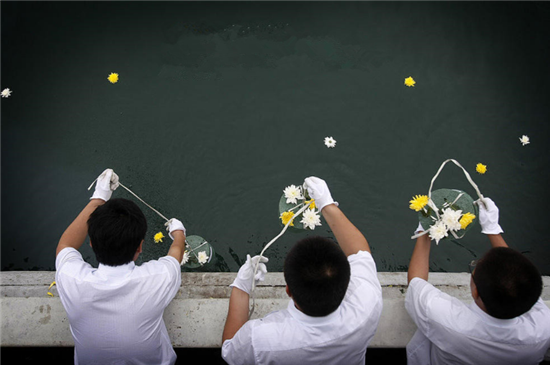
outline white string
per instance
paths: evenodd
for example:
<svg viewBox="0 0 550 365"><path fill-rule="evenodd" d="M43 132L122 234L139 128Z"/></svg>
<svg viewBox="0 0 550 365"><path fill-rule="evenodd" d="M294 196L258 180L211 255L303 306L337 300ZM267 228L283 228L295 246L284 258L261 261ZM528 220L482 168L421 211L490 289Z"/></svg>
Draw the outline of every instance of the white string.
<svg viewBox="0 0 550 365"><path fill-rule="evenodd" d="M139 200L156 213L166 221L168 222L169 220L163 215L147 203L138 196L132 191L121 183L119 181L119 185L125 189L129 192ZM97 178L96 178L89 187L88 189L89 191L97 180Z"/></svg>

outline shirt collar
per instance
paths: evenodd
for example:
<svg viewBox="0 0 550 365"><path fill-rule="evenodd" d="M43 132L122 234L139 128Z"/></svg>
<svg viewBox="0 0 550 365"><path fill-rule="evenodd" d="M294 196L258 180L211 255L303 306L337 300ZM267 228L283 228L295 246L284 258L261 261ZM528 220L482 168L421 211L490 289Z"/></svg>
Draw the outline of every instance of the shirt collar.
<svg viewBox="0 0 550 365"><path fill-rule="evenodd" d="M308 325L323 325L331 322L337 320L339 316L338 311L339 313L339 308L333 312L326 316L318 317L309 316L296 308L294 301L290 298L287 309L292 317L300 322L304 323Z"/></svg>
<svg viewBox="0 0 550 365"><path fill-rule="evenodd" d="M516 318L508 319L500 319L492 316L487 313L480 308L475 302L471 302L470 307L471 310L480 317L486 322L492 323L499 326L512 326L516 324L517 322L517 316Z"/></svg>
<svg viewBox="0 0 550 365"><path fill-rule="evenodd" d="M98 272L107 276L114 277L122 277L132 272L135 267L135 263L136 262L132 261L128 263L123 265L115 266L110 266L99 263L98 268Z"/></svg>

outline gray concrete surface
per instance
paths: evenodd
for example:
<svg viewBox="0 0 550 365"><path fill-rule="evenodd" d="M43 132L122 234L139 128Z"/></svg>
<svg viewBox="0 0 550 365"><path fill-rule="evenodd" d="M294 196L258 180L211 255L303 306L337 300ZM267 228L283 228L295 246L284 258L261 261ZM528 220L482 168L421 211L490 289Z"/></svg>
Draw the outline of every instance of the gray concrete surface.
<svg viewBox="0 0 550 365"><path fill-rule="evenodd" d="M55 272L0 272L1 346L74 346L67 317L54 286L51 290L53 297L47 295L49 285L54 281ZM212 348L221 346L221 336L227 312L230 292L229 286L237 273L183 273L181 287L175 298L165 311L164 318L174 347L189 348ZM403 307L407 288L406 273L378 273L383 290L384 306L379 326L370 346L380 348L396 348L405 347L417 328ZM256 289L256 306L253 318L262 317L269 312L286 307L288 301L282 273L268 273L265 280ZM441 290L466 302L471 301L469 285L470 275L466 273L430 273L429 281ZM544 286L542 298L550 308L550 277L543 277Z"/></svg>

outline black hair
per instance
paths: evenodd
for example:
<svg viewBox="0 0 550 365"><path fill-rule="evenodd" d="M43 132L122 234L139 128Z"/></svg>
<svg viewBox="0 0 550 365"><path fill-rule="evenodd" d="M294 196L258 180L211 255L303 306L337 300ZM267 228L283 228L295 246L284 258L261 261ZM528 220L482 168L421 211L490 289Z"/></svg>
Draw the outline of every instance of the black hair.
<svg viewBox="0 0 550 365"><path fill-rule="evenodd" d="M350 278L350 266L346 256L339 246L331 239L316 236L303 239L296 243L287 254L284 264L284 277L294 301L305 314L316 317L328 315L338 308L346 293Z"/></svg>
<svg viewBox="0 0 550 365"><path fill-rule="evenodd" d="M105 204L98 207L90 216L88 220L88 232L93 250L99 263L110 266L117 266L126 264L132 261L137 250L140 244L145 237L147 229L147 224L145 216L138 206L130 200L119 198L108 200Z"/></svg>
<svg viewBox="0 0 550 365"><path fill-rule="evenodd" d="M496 318L503 319L511 319L526 313L536 303L542 292L542 279L539 270L526 257L516 250L506 247L497 247L488 251L477 264L473 273L472 278L477 288L478 293L485 306L487 313Z"/></svg>

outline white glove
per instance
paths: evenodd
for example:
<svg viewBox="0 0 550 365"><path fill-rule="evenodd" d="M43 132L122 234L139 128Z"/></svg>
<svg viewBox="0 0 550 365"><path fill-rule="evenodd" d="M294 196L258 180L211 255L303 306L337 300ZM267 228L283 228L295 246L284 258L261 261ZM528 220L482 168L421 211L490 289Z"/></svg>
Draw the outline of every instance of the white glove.
<svg viewBox="0 0 550 365"><path fill-rule="evenodd" d="M499 210L493 201L489 198L485 197L482 202L480 198L474 202L479 206L479 221L482 228L482 233L487 234L499 234L504 232L498 223L499 219Z"/></svg>
<svg viewBox="0 0 550 365"><path fill-rule="evenodd" d="M306 188L311 198L315 199L315 205L320 211L326 206L330 204L335 204L337 207L339 204L333 200L329 189L325 181L317 177L312 176L305 179Z"/></svg>
<svg viewBox="0 0 550 365"><path fill-rule="evenodd" d="M107 202L111 197L113 192L119 185L119 178L117 174L111 169L106 169L97 179L94 193L90 199L101 199Z"/></svg>
<svg viewBox="0 0 550 365"><path fill-rule="evenodd" d="M417 228L414 233L414 235L415 235L423 231L425 231L425 230L419 221L419 224Z"/></svg>
<svg viewBox="0 0 550 365"><path fill-rule="evenodd" d="M245 293L250 294L252 287L252 279L256 265L259 262L258 268L255 276L256 284L261 281L264 281L267 270L266 264L269 258L257 255L252 258L247 253L247 259L245 263L241 267L238 272L237 276L234 281L229 287L236 287L241 290L247 292Z"/></svg>
<svg viewBox="0 0 550 365"><path fill-rule="evenodd" d="M184 226L180 220L173 218L164 224L167 228L166 229L169 233L170 239L174 240L172 233L175 231L179 230L183 231L184 235L186 235L186 230Z"/></svg>

